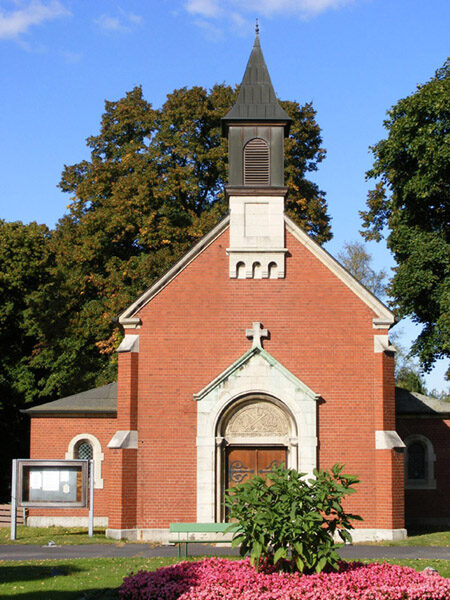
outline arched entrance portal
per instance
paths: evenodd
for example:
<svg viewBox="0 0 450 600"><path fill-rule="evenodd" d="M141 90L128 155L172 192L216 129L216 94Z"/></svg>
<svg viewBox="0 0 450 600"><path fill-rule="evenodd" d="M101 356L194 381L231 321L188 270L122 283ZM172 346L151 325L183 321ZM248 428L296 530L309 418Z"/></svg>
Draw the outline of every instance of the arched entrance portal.
<svg viewBox="0 0 450 600"><path fill-rule="evenodd" d="M225 517L224 500L224 490L246 481L255 475L265 476L273 470L274 466L282 463L291 467L296 467L296 452L291 452L292 440L298 438L294 420L285 405L277 399L263 395L252 395L240 399L234 402L223 412L218 423L216 440L220 441L217 448L216 491L217 518L223 521Z"/></svg>
<svg viewBox="0 0 450 600"><path fill-rule="evenodd" d="M227 463L238 457L228 454L234 449L261 450L261 457L253 456L258 470L268 465L257 466L265 461L264 451L272 449L282 450L289 468L293 468L312 476L317 463L317 400L319 396L259 345L255 345L193 396L197 406L197 521L206 523L223 520L223 491L226 487L228 474Z"/></svg>

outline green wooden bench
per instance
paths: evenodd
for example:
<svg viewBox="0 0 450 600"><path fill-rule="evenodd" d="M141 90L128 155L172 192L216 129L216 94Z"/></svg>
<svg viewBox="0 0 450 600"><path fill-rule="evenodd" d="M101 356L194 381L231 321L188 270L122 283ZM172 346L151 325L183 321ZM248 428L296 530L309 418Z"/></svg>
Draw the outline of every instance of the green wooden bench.
<svg viewBox="0 0 450 600"><path fill-rule="evenodd" d="M207 533L224 534L230 527L230 523L170 523L170 533L177 534L176 539L172 539L171 543L178 545L178 558L181 558L181 547L184 543L184 556L187 557L187 547L189 543L219 543L222 541L216 537L215 539L193 539L188 536L198 533L207 534ZM233 533L238 527L237 525L228 533ZM226 542L231 540L222 540Z"/></svg>

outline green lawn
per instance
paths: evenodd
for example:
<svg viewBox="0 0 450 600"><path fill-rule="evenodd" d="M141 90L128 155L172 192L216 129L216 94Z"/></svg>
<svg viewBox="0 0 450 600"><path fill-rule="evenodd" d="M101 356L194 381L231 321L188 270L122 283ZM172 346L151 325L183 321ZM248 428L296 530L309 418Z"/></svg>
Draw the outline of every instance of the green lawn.
<svg viewBox="0 0 450 600"><path fill-rule="evenodd" d="M72 600L84 598L95 599L100 598L105 599L118 597L110 590L119 587L125 575L142 569L151 570L176 562L177 558L155 558L151 559L137 558L91 558L86 559L37 561L27 562L0 561L0 598L17 598L21 600Z"/></svg>
<svg viewBox="0 0 450 600"><path fill-rule="evenodd" d="M117 595L114 591L121 583L124 576L142 569L150 570L177 562L175 558L99 558L95 559L79 559L68 561L61 560L22 562L0 562L0 599L13 598L20 600L79 600L83 599L96 600L117 600ZM410 566L420 571L427 566L432 566L443 576L450 577L450 561L440 560L390 560L385 562Z"/></svg>
<svg viewBox="0 0 450 600"><path fill-rule="evenodd" d="M21 526L17 526L17 538L14 542L10 540L10 527L0 527L0 544L27 544L46 545L49 541L53 541L58 545L65 545L111 543L118 544L118 541L105 537L105 528L95 528L93 538L88 537L87 528L46 527L40 528Z"/></svg>
<svg viewBox="0 0 450 600"><path fill-rule="evenodd" d="M45 545L51 540L60 545L102 543L126 543L126 540L120 542L105 537L105 530L101 528L95 528L93 538L88 537L86 528L69 528L59 527L37 528L22 526L17 527L17 540L13 542L10 539L10 529L7 527L0 527L0 544L28 544ZM435 546L446 547L450 546L450 531L422 532L411 532L410 536L405 540L393 542L373 542L372 544L384 546Z"/></svg>
<svg viewBox="0 0 450 600"><path fill-rule="evenodd" d="M398 541L393 541L371 542L372 545L387 546L429 546L446 547L450 546L450 531L437 531L432 533L416 532L411 532L407 539Z"/></svg>

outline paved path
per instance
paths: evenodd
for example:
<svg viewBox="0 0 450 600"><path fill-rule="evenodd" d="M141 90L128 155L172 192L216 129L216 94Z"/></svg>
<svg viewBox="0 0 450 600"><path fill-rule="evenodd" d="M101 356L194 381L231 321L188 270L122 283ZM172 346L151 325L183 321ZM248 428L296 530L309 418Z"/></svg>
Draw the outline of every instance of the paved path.
<svg viewBox="0 0 450 600"><path fill-rule="evenodd" d="M51 547L31 545L0 545L0 560L24 561L50 559L61 559L65 560L77 558L104 557L164 557L177 555L177 548L173 546L154 546L142 543L137 544L129 543L125 544L104 544L55 546ZM450 547L402 546L389 546L357 545L343 547L338 551L341 557L347 559L442 559L450 560ZM226 547L215 547L211 545L189 544L189 555L223 555L238 554L237 550Z"/></svg>

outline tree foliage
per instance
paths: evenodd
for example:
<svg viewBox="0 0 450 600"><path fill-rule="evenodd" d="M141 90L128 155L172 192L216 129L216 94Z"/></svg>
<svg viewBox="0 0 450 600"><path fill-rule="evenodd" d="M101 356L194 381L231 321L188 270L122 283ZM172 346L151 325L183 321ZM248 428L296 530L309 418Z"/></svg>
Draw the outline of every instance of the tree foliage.
<svg viewBox="0 0 450 600"><path fill-rule="evenodd" d="M116 102L106 102L98 134L87 138L89 159L64 167L59 187L70 195L67 213L51 232L44 225L0 222L0 403L0 449L6 466L11 456L26 455L28 435L22 431L24 422L19 410L30 400L50 400L113 381L116 377L116 348L122 335L115 321L116 316L223 217L227 210L224 191L227 180L227 140L221 136L221 118L235 101L237 90L225 85L216 85L209 91L199 87L177 89L170 94L161 108L154 109L137 86ZM295 102L282 102L293 119L291 135L286 141L286 183L289 189L288 213L320 243L331 238L324 194L306 177L325 156L312 104L300 106ZM4 468L5 477L9 478L9 468Z"/></svg>
<svg viewBox="0 0 450 600"><path fill-rule="evenodd" d="M345 242L342 250L338 253L337 257L342 264L353 276L376 296L382 298L386 292L386 281L387 275L384 270L376 271L371 267L372 257L368 252L363 243L356 241L351 242Z"/></svg>
<svg viewBox="0 0 450 600"><path fill-rule="evenodd" d="M236 99L236 90L226 85L216 85L209 92L201 87L175 89L160 109L155 109L144 99L141 88L137 87L115 102L106 102L99 133L89 138L90 159L65 167L59 185L63 191L71 194L68 214L60 221L52 235L51 246L55 261L35 311L40 317L46 343L33 361L37 368L47 366L50 370L43 393L48 397L68 394L113 380L115 376L115 351L121 334L113 319L226 213L224 190L227 180L227 140L221 136L221 119ZM300 107L296 102L284 102L283 106L293 118L292 132L286 143L286 183L289 189L288 213L320 243L331 238L324 194L306 177L324 157L319 130L311 104Z"/></svg>
<svg viewBox="0 0 450 600"><path fill-rule="evenodd" d="M335 464L330 471L314 469L314 478L307 480L303 479L306 474L277 465L266 478L257 476L226 491L225 503L229 510L229 519L237 521L238 528L235 532L236 524L229 527L234 531L232 545L240 545L240 555L250 554L252 564L258 567L261 560L269 565L277 565L284 570L296 570L302 573L320 572L327 566L337 568L339 557L336 551L333 536L337 533L343 541L351 542L352 520L362 520L359 516L346 513L342 505L343 498L355 492L352 486L360 481L355 477L342 473L343 465Z"/></svg>
<svg viewBox="0 0 450 600"><path fill-rule="evenodd" d="M428 393L424 379L423 370L415 359L411 355L401 342L402 330L396 330L390 334L390 338L396 349L395 358L395 369L394 373L396 386L412 392L417 392L425 395Z"/></svg>
<svg viewBox="0 0 450 600"><path fill-rule="evenodd" d="M46 226L33 223L25 225L20 222L10 223L0 220L0 420L0 450L1 464L5 466L0 471L0 501L8 500L9 491L11 458L28 455L28 419L22 416L20 410L28 402L37 398L45 377L45 372L33 366L33 356L39 352L41 340L39 324L34 317L31 308L35 296L40 288L44 284L51 261L49 246L50 233Z"/></svg>
<svg viewBox="0 0 450 600"><path fill-rule="evenodd" d="M424 327L413 345L413 351L419 358L425 369L429 370L436 359L450 356L450 204L449 200L450 150L449 138L450 126L450 61L447 61L429 82L419 87L416 92L398 102L389 112L384 124L389 136L373 146L374 166L367 174L368 178L377 180L376 187L368 194L368 210L362 213L365 239L380 240L386 227L388 230L387 243L398 265L389 288L389 294L393 299L393 306L400 317L409 316Z"/></svg>

